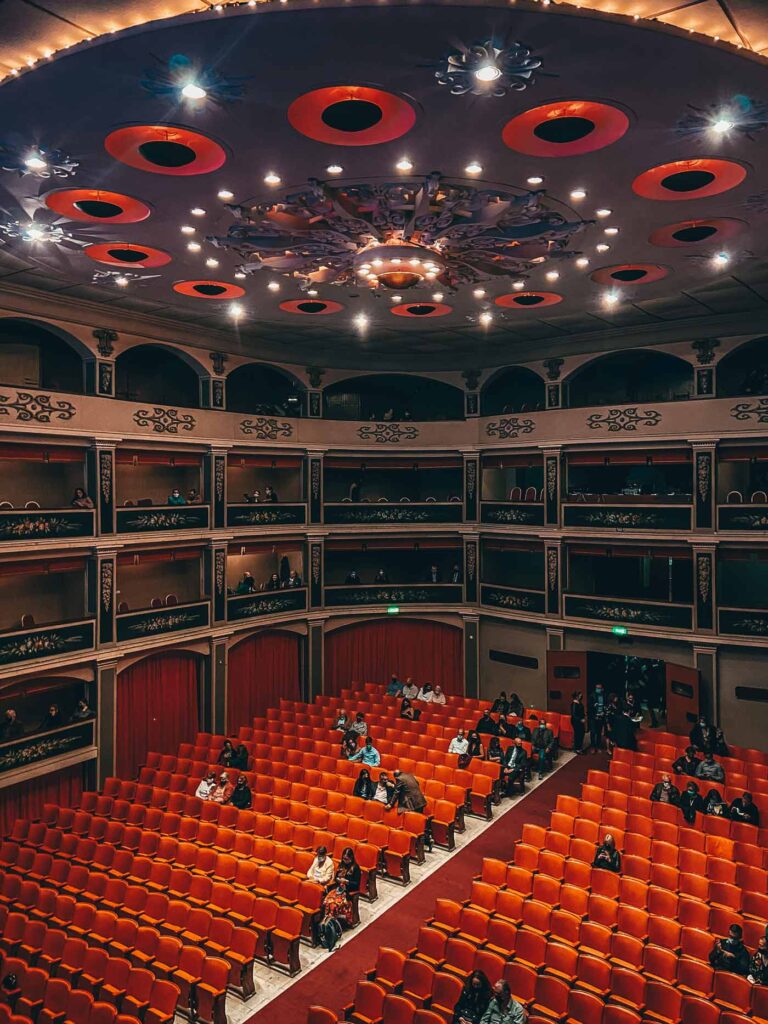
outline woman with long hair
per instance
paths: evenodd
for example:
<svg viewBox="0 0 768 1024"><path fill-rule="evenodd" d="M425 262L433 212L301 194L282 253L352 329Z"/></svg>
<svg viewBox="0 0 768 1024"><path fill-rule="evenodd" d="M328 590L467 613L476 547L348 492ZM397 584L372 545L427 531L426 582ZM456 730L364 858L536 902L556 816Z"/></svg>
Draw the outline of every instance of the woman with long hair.
<svg viewBox="0 0 768 1024"><path fill-rule="evenodd" d="M461 995L454 1008L453 1024L479 1024L489 1005L492 995L492 988L488 978L483 971L475 970L470 975L465 982Z"/></svg>

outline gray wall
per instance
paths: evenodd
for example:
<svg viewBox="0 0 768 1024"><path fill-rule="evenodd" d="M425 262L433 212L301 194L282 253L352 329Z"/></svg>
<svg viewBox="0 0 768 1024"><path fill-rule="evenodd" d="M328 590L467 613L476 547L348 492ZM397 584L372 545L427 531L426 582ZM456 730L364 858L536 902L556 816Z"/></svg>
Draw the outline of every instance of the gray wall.
<svg viewBox="0 0 768 1024"><path fill-rule="evenodd" d="M768 703L763 703L736 699L735 690L738 685L764 689L768 688L768 654L745 647L728 647L719 650L720 723L725 732L726 739L738 745L759 748L765 750L768 746Z"/></svg>
<svg viewBox="0 0 768 1024"><path fill-rule="evenodd" d="M480 631L480 698L494 698L501 689L517 692L523 702L528 706L546 707L546 634L544 628L525 624L510 623L481 618ZM508 653L538 659L538 669L523 668L490 660L489 653L491 649Z"/></svg>

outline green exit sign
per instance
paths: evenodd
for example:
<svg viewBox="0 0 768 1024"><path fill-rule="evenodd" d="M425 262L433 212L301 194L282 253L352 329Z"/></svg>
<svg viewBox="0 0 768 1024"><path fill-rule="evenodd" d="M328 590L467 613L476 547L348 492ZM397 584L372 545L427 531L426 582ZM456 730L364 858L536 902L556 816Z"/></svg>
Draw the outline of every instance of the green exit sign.
<svg viewBox="0 0 768 1024"><path fill-rule="evenodd" d="M387 614L394 615L399 614L400 610L399 606L394 605L387 607Z"/></svg>
<svg viewBox="0 0 768 1024"><path fill-rule="evenodd" d="M615 635L624 636L628 634L628 627L620 625L616 625L611 628L611 632Z"/></svg>

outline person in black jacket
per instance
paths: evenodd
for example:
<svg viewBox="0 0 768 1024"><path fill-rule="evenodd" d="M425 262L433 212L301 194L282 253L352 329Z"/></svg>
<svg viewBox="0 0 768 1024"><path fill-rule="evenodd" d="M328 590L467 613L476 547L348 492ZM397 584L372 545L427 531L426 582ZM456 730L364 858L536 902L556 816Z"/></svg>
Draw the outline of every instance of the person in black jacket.
<svg viewBox="0 0 768 1024"><path fill-rule="evenodd" d="M522 744L522 740L518 736L507 750L502 765L502 782L506 793L510 796L512 785L519 783L521 791L525 792L525 781L528 768L528 755Z"/></svg>
<svg viewBox="0 0 768 1024"><path fill-rule="evenodd" d="M705 814L727 818L730 818L729 807L718 790L713 788L707 794L705 801Z"/></svg>
<svg viewBox="0 0 768 1024"><path fill-rule="evenodd" d="M661 781L654 786L650 796L651 801L672 804L678 807L680 800L680 792L678 788L671 783L671 779L668 774L664 774Z"/></svg>
<svg viewBox="0 0 768 1024"><path fill-rule="evenodd" d="M732 802L729 813L731 820L747 823L759 827L760 821L760 816L759 811L755 804L753 803L751 793L745 791L741 798L737 798Z"/></svg>
<svg viewBox="0 0 768 1024"><path fill-rule="evenodd" d="M491 712L506 715L509 711L509 703L507 699L506 691L501 691L499 695L495 700L491 708Z"/></svg>
<svg viewBox="0 0 768 1024"><path fill-rule="evenodd" d="M702 762L700 758L696 757L696 749L692 746L688 746L684 755L682 755L673 762L672 769L674 773L679 775L683 774L692 777L696 777L698 765Z"/></svg>
<svg viewBox="0 0 768 1024"><path fill-rule="evenodd" d="M593 863L593 867L603 869L617 873L621 871L621 859L619 851L616 848L614 836L607 833L602 843L597 847Z"/></svg>
<svg viewBox="0 0 768 1024"><path fill-rule="evenodd" d="M355 783L353 790L353 796L368 800L373 799L376 787L371 778L369 770L363 767Z"/></svg>
<svg viewBox="0 0 768 1024"><path fill-rule="evenodd" d="M573 745L573 751L579 754L584 753L583 747L586 728L586 716L583 701L583 695L579 690L573 693L570 711L570 716L574 738Z"/></svg>
<svg viewBox="0 0 768 1024"><path fill-rule="evenodd" d="M491 716L490 711L485 710L482 715L475 728L475 731L480 734L497 735L498 733L498 729L495 721Z"/></svg>
<svg viewBox="0 0 768 1024"><path fill-rule="evenodd" d="M620 713L616 714L611 723L610 728L610 740L613 747L619 747L620 749L637 750L637 745L636 734L638 725L633 719L629 710L625 710Z"/></svg>
<svg viewBox="0 0 768 1024"><path fill-rule="evenodd" d="M486 975L481 970L475 970L466 980L460 997L454 1008L453 1024L479 1024L489 1005L492 995L491 985Z"/></svg>
<svg viewBox="0 0 768 1024"><path fill-rule="evenodd" d="M679 804L684 818L687 823L694 824L697 812L704 813L706 805L699 792L698 786L694 781L689 781L685 790L681 795Z"/></svg>
<svg viewBox="0 0 768 1024"><path fill-rule="evenodd" d="M598 683L589 699L588 706L588 722L590 733L590 750L596 754L602 747L602 739L606 725L607 699L602 683Z"/></svg>
<svg viewBox="0 0 768 1024"><path fill-rule="evenodd" d="M516 693L510 693L508 700L508 714L522 717L525 709L522 701Z"/></svg>
<svg viewBox="0 0 768 1024"><path fill-rule="evenodd" d="M252 792L248 784L247 778L243 775L239 775L235 786L228 802L239 810L247 810L251 808L252 804Z"/></svg>
<svg viewBox="0 0 768 1024"><path fill-rule="evenodd" d="M702 715L690 733L690 743L698 750L705 754L714 752L716 740L716 734L714 728L708 724L706 717Z"/></svg>
<svg viewBox="0 0 768 1024"><path fill-rule="evenodd" d="M750 965L750 956L742 938L743 933L741 925L736 924L730 925L728 938L722 940L717 938L709 955L710 966L717 970L726 971L744 976L748 973Z"/></svg>

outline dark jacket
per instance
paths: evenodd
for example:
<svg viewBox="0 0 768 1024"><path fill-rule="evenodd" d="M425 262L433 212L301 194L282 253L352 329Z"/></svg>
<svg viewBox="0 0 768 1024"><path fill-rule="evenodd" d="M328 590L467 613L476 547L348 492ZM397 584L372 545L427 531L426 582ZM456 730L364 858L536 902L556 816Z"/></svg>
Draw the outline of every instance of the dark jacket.
<svg viewBox="0 0 768 1024"><path fill-rule="evenodd" d="M351 895L360 891L361 883L361 870L358 864L354 863L351 868L347 869L341 864L337 870L335 876L337 883L340 879L344 879L346 883L346 889L347 895Z"/></svg>
<svg viewBox="0 0 768 1024"><path fill-rule="evenodd" d="M570 713L571 723L574 725L584 723L586 715L584 706L582 702L574 700L571 704Z"/></svg>
<svg viewBox="0 0 768 1024"><path fill-rule="evenodd" d="M354 786L353 793L354 797L359 797L366 800L372 800L376 787L373 781L370 777L365 777L361 775L356 781Z"/></svg>
<svg viewBox="0 0 768 1024"><path fill-rule="evenodd" d="M690 759L684 754L673 762L672 769L676 774L683 774L695 778L697 769L701 759L694 757Z"/></svg>
<svg viewBox="0 0 768 1024"><path fill-rule="evenodd" d="M503 762L504 767L508 771L515 771L527 769L528 761L527 753L522 746L518 747L513 744L506 752Z"/></svg>
<svg viewBox="0 0 768 1024"><path fill-rule="evenodd" d="M475 731L481 734L498 735L498 727L495 720L493 718L482 716L475 727Z"/></svg>
<svg viewBox="0 0 768 1024"><path fill-rule="evenodd" d="M252 791L247 785L243 787L235 786L230 799L230 803L238 809L243 810L251 809L252 803Z"/></svg>
<svg viewBox="0 0 768 1024"><path fill-rule="evenodd" d="M703 813L705 809L705 804L703 799L698 792L691 793L687 789L681 794L679 804L686 822L692 824L695 820L696 813L699 812Z"/></svg>
<svg viewBox="0 0 768 1024"><path fill-rule="evenodd" d="M649 798L653 801L666 802L678 806L680 801L680 792L678 788L672 784L669 789L668 800L664 801L662 798L663 788L663 784L659 782L654 787Z"/></svg>
<svg viewBox="0 0 768 1024"><path fill-rule="evenodd" d="M402 772L397 778L391 803L396 803L399 808L408 811L422 812L426 806L426 800L415 777L409 773Z"/></svg>
<svg viewBox="0 0 768 1024"><path fill-rule="evenodd" d="M709 963L714 969L727 971L741 975L747 975L750 964L750 955L742 940L727 938L716 943L709 955Z"/></svg>
<svg viewBox="0 0 768 1024"><path fill-rule="evenodd" d="M691 744L705 753L714 753L716 738L716 732L714 728L710 726L703 728L698 722L692 729L689 735Z"/></svg>
<svg viewBox="0 0 768 1024"><path fill-rule="evenodd" d="M610 731L610 737L613 743L618 747L622 749L633 750L637 750L637 743L636 736L637 726L628 715L623 713L615 716L611 724Z"/></svg>
<svg viewBox="0 0 768 1024"><path fill-rule="evenodd" d="M732 820L748 823L759 827L760 819L759 810L753 802L746 806L742 798L737 798L732 803L730 807L730 816Z"/></svg>
<svg viewBox="0 0 768 1024"><path fill-rule="evenodd" d="M509 702L504 698L498 697L494 702L491 708L492 713L508 714L509 706Z"/></svg>
<svg viewBox="0 0 768 1024"><path fill-rule="evenodd" d="M454 1008L454 1024L458 1024L461 1019L470 1021L474 1024L478 1024L486 1010L490 1001L490 993L476 992L466 986Z"/></svg>
<svg viewBox="0 0 768 1024"><path fill-rule="evenodd" d="M530 728L521 721L519 721L513 734L513 737L519 737L525 741L531 742L532 733Z"/></svg>
<svg viewBox="0 0 768 1024"><path fill-rule="evenodd" d="M590 722L605 719L608 702L608 697L604 689L601 694L602 700L602 704L598 704L597 693L594 692L590 695L588 703L588 715Z"/></svg>
<svg viewBox="0 0 768 1024"><path fill-rule="evenodd" d="M607 870L617 873L621 870L621 860L619 851L615 848L611 849L604 843L597 847L593 863L593 867Z"/></svg>
<svg viewBox="0 0 768 1024"><path fill-rule="evenodd" d="M532 746L534 750L541 749L546 750L552 747L554 743L554 735L551 729L544 728L542 729L537 728L532 734L531 740Z"/></svg>

